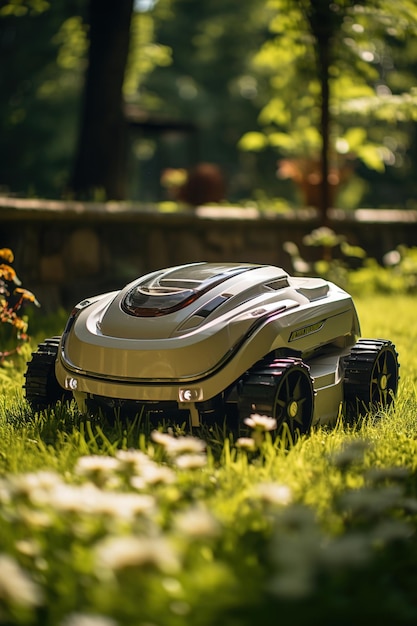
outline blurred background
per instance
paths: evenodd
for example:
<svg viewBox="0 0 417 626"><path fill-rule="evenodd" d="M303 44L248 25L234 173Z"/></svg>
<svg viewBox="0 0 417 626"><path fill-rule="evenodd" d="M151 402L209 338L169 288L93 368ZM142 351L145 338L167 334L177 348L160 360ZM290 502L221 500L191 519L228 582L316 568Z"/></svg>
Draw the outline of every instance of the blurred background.
<svg viewBox="0 0 417 626"><path fill-rule="evenodd" d="M0 191L4 195L65 199L72 198L150 202L189 200L183 186L193 167L209 163L219 191L207 199L241 203L250 200L283 206L337 206L348 210L360 207L412 209L416 207L417 175L416 123L417 111L417 7L406 0L389 1L257 0L124 0L115 3L108 0L8 0L0 2ZM316 196L323 176L327 181L326 198Z"/></svg>

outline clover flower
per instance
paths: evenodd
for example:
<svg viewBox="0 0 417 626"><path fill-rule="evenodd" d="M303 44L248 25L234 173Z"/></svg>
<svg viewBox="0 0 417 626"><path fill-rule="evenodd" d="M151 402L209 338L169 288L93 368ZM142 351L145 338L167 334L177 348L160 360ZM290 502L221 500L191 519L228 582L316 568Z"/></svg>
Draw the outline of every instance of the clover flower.
<svg viewBox="0 0 417 626"><path fill-rule="evenodd" d="M257 431L263 432L275 430L277 427L277 419L269 417L265 415L256 414L252 414L250 417L245 419L244 423L254 430Z"/></svg>

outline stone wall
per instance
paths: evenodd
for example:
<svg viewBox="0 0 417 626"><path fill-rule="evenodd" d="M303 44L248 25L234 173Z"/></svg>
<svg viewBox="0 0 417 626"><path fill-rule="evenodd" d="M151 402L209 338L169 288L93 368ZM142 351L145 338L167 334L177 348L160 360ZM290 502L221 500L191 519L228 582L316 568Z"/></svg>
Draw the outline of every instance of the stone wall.
<svg viewBox="0 0 417 626"><path fill-rule="evenodd" d="M292 272L290 259L282 247L285 241L293 241L299 246L304 257L310 260L313 253L319 253L302 245L303 237L319 225L314 210L301 210L280 214L230 207L200 207L193 211L162 213L151 207L114 203L96 204L0 198L0 247L12 247L16 258L14 266L25 287L33 291L41 302L46 312L62 306L68 309L84 297L119 288L143 273L162 267L196 261L240 261L276 264ZM334 209L331 215L331 226L339 234L344 234L352 245L360 245L366 249L369 255L380 260L384 254L401 243L411 246L417 245L417 213L412 211L386 211L364 210L349 213Z"/></svg>

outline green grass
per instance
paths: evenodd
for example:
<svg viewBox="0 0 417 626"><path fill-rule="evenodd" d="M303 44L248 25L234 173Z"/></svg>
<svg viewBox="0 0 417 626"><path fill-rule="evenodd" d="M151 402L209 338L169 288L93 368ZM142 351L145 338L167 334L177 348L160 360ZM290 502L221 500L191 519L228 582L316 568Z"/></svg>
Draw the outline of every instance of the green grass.
<svg viewBox="0 0 417 626"><path fill-rule="evenodd" d="M417 375L415 304L413 296L371 297L356 300L364 336L392 339L400 353L401 377L397 405L385 413L368 416L356 427L339 422L334 429L318 428L291 448L267 434L261 447L253 453L240 449L229 435L220 429L200 433L208 445L201 451L199 441L177 430L175 447L171 439L153 440L146 425L87 421L73 409L63 407L31 417L21 395L25 357L1 370L0 435L0 624L35 624L41 626L209 626L226 623L231 626L274 625L278 623L350 625L377 620L379 624L409 625L417 623L416 575L417 541L417 399L415 386ZM59 332L50 321L47 336Z"/></svg>

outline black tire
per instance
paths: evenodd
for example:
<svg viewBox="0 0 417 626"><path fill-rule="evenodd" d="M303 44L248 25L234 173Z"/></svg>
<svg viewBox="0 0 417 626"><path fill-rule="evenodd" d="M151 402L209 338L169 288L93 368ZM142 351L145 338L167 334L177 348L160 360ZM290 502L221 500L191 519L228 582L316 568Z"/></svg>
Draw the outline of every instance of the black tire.
<svg viewBox="0 0 417 626"><path fill-rule="evenodd" d="M344 387L344 394L346 409L346 415L350 420L367 413L368 411L388 408L394 400L398 389L399 373L398 355L394 346L389 340L369 339L360 339L353 347L350 354L345 360Z"/></svg>
<svg viewBox="0 0 417 626"><path fill-rule="evenodd" d="M238 407L240 423L242 424L246 418L255 413L276 419L278 432L286 423L294 439L299 434L304 434L310 432L314 408L314 390L309 368L301 359L295 358L274 359L270 364L264 364L256 366L249 371L241 382L239 392Z"/></svg>
<svg viewBox="0 0 417 626"><path fill-rule="evenodd" d="M57 358L60 336L47 339L38 346L36 351L32 353L32 359L27 364L24 387L26 399L34 411L38 411L54 405L60 400L69 402L72 398L72 393L61 388L55 376L55 362Z"/></svg>

